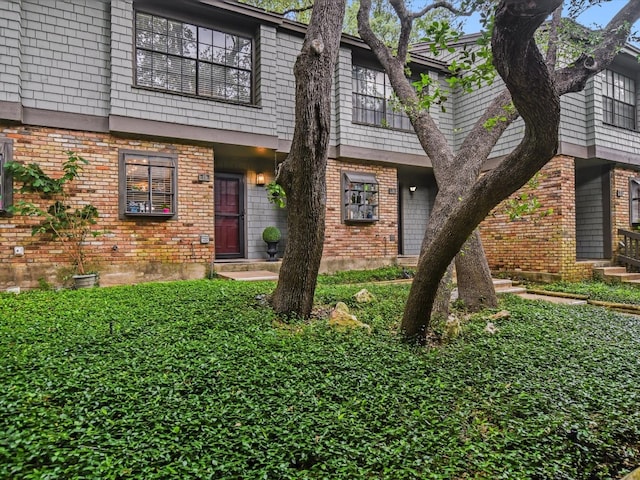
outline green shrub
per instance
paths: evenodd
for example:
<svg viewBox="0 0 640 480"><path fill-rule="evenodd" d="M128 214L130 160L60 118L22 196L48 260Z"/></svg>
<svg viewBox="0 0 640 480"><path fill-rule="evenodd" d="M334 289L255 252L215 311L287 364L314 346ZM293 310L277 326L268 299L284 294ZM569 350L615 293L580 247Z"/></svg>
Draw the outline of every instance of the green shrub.
<svg viewBox="0 0 640 480"><path fill-rule="evenodd" d="M277 227L273 226L268 226L263 230L262 237L266 243L277 242L281 239L281 232Z"/></svg>

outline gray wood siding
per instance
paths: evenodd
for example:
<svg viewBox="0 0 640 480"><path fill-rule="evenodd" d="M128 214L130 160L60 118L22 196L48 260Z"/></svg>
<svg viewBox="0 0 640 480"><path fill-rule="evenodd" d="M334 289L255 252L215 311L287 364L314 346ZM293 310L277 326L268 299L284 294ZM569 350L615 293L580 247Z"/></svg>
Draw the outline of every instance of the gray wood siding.
<svg viewBox="0 0 640 480"><path fill-rule="evenodd" d="M243 105L134 87L133 0L23 0L0 2L0 55L0 113L12 120L20 120L20 108L93 116L105 120L109 117L147 120L220 130L226 140L226 132L260 135L270 139L272 147L279 139L281 151L292 138L295 118L295 81L292 69L302 43L302 36L286 26L280 27L267 23L256 29L254 71L257 105ZM330 141L333 147L350 147L349 154L366 157L373 151L376 161L421 163L424 153L414 133L373 126L354 124L352 120L352 49L358 48L346 43L340 49L332 98L332 127ZM640 131L631 131L603 124L602 74L588 82L586 91L565 96L562 100L561 142L579 147L568 154L587 157L597 157L640 166ZM430 111L456 151L491 100L504 86L498 78L494 84L468 94L455 93L449 96L442 111L440 105L434 105ZM524 129L522 120L517 120L505 133L491 153L491 157L499 157L510 153L521 139ZM632 52L625 50L619 58L626 56L623 70L635 77L637 94L640 90L640 69L630 60ZM237 142L241 136L233 136L228 142ZM31 115L28 121L33 122L39 117ZM439 59L451 58L447 53ZM437 80L443 82L443 74Z"/></svg>
<svg viewBox="0 0 640 480"><path fill-rule="evenodd" d="M293 137L295 118L295 78L293 73L293 69L297 56L300 52L303 42L303 38L279 32L277 36L277 51L275 53L277 84L277 131L279 138L290 141Z"/></svg>
<svg viewBox="0 0 640 480"><path fill-rule="evenodd" d="M260 77L259 107L233 104L205 98L197 98L162 92L146 90L133 86L133 13L132 0L112 0L112 13L111 18L113 35L111 40L112 62L111 91L111 114L120 116L176 123L187 125L266 135L276 135L277 75L275 54L277 49L275 28L263 26L259 29L257 44L260 51L255 68Z"/></svg>
<svg viewBox="0 0 640 480"><path fill-rule="evenodd" d="M421 173L414 170L406 171L401 168L399 172L400 188L399 194L401 207L400 216L400 223L402 242L401 253L405 255L419 255L429 218L435 199L437 188L434 177L426 173L426 169ZM409 189L410 185L416 185L416 191L411 193Z"/></svg>
<svg viewBox="0 0 640 480"><path fill-rule="evenodd" d="M2 39L0 42L0 57L2 60L0 63L0 101L13 102L21 102L21 70L22 60L21 56L22 42L21 36L22 22L22 12L20 6L20 2L2 2L0 5L0 32L2 32Z"/></svg>
<svg viewBox="0 0 640 480"><path fill-rule="evenodd" d="M578 145L587 145L587 110L586 93L584 92L573 93L565 95L561 98L561 120L559 132L561 142L566 142Z"/></svg>
<svg viewBox="0 0 640 480"><path fill-rule="evenodd" d="M599 259L604 258L604 237L605 233L604 228L605 219L603 181L603 169L602 165L588 166L582 166L576 165L575 179L576 197L576 254L578 259Z"/></svg>
<svg viewBox="0 0 640 480"><path fill-rule="evenodd" d="M97 0L76 0L69 2L42 0L23 0L22 5L22 38L21 85L23 106L62 112L106 116L109 110L109 2Z"/></svg>

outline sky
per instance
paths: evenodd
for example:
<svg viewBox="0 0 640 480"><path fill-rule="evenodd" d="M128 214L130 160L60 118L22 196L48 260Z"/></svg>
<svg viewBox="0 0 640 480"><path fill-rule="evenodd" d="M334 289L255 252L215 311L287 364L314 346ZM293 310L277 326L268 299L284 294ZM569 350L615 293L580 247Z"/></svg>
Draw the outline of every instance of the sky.
<svg viewBox="0 0 640 480"><path fill-rule="evenodd" d="M578 18L578 21L584 25L596 29L605 25L620 9L623 5L627 3L627 0L611 0L598 5L592 6ZM475 33L479 31L481 27L478 21L478 16L474 15L467 20L464 28L466 33ZM640 30L640 23L636 23L636 29Z"/></svg>

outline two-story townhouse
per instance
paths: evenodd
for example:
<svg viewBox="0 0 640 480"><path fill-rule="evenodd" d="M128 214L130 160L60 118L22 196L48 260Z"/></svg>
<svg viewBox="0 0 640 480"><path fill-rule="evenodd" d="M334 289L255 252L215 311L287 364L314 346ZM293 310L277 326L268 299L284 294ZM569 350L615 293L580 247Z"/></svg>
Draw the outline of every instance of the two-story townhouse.
<svg viewBox="0 0 640 480"><path fill-rule="evenodd" d="M90 242L89 259L101 273L102 285L164 279L200 278L219 262L251 262L267 258L260 232L268 225L278 225L286 233L285 212L269 203L263 185L273 179L274 165L289 152L294 126L294 79L292 69L305 34L305 26L230 0L11 0L0 5L0 164L10 160L39 163L48 173L58 172L68 150L77 152L90 162L79 182L75 197L98 206L100 228L108 232ZM640 223L640 162L637 131L636 50L628 46L610 69L592 80L584 92L564 96L559 155L543 170L536 194L548 215L533 214L514 223L501 206L481 225L485 246L493 270L547 272L569 278L589 275L594 260L611 259L618 243L617 230ZM399 255L417 255L436 190L429 159L425 156L405 116L395 108L389 82L367 47L359 39L344 35L335 72L331 141L327 174L327 224L322 269L359 268L394 263ZM6 207L20 198L10 177L0 167L0 286L35 286L40 278L57 284L64 265L59 245L31 235L31 219L7 214ZM461 140L499 86L500 82L470 95L452 94L444 111L435 106L432 113L454 146ZM416 53L412 54L412 74L426 73L441 81L447 73L446 64ZM492 168L519 140L523 124L516 122L496 146L486 168Z"/></svg>
<svg viewBox="0 0 640 480"><path fill-rule="evenodd" d="M261 233L266 225L276 225L286 232L285 212L270 204L263 185L273 179L274 164L288 154L294 127L294 80L292 68L303 41L305 26L230 0L12 0L1 5L0 66L0 161L36 162L54 176L70 150L90 161L74 191L77 199L95 204L100 213L98 227L108 233L90 241L87 258L101 273L102 285L162 279L201 278L215 262L266 259ZM366 46L358 39L344 35L336 68L327 197L327 231L322 268L326 270L394 263L399 252L413 254L418 252L434 190L428 162L405 116L394 109L389 83ZM31 235L32 219L6 213L18 187L0 167L3 205L0 214L0 286L35 286L40 278L57 284L65 265L58 244ZM445 64L416 55L411 66L414 74L445 75ZM453 115L433 112L453 136Z"/></svg>

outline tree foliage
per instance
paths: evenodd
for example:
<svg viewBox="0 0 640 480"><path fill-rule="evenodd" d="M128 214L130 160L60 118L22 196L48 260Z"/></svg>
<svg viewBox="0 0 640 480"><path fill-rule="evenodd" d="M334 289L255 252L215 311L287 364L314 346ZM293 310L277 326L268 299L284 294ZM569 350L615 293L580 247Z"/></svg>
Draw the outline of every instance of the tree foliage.
<svg viewBox="0 0 640 480"><path fill-rule="evenodd" d="M425 103L404 75L414 19L430 9L446 8L455 13L464 6L439 2L431 3L418 12L410 12L402 0L389 0L402 26L397 44L389 49L371 28L371 0L362 0L358 16L360 35L371 48L388 74L395 92L407 111L421 144L432 162L439 189L422 248L416 275L404 314L403 329L409 338L423 338L429 326L431 312L438 283L450 262L476 227L491 209L527 182L556 152L560 95L582 90L588 79L609 65L630 34L630 26L640 15L640 0L629 1L603 31L597 44L591 48L583 49L571 60L557 61L558 44L560 40L559 13L554 14L552 23L547 25L549 46L544 57L537 47L535 34L548 17L563 4L560 0L543 0L527 2L499 1L494 9L494 2L483 2L484 6L495 12L495 21L487 23L491 28L491 59L507 88L495 98L476 122L458 149L454 151L428 110L429 103ZM519 115L524 119L525 127L523 139L513 152L506 156L498 167L480 178L480 169L504 131ZM464 78L470 74L472 81L466 85L454 80L450 87L468 91L473 89L474 75L481 80L486 80L486 74L465 73L466 68L476 66L471 56L471 61L461 66L456 73ZM442 39L448 34L447 28L435 30Z"/></svg>

